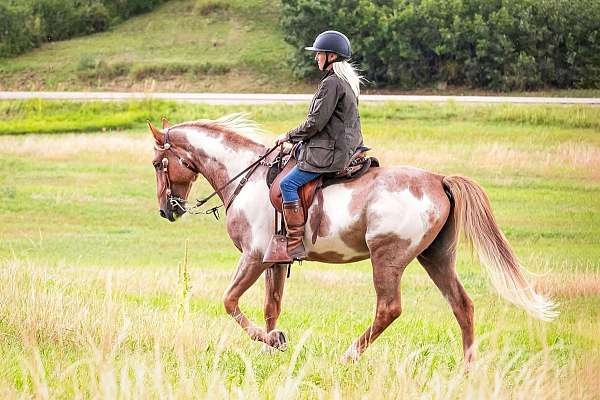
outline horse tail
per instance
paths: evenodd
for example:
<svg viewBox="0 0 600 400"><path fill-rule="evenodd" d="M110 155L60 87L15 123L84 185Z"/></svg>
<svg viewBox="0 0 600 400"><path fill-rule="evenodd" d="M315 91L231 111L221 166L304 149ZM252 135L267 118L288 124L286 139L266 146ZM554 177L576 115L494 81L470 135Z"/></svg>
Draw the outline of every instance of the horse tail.
<svg viewBox="0 0 600 400"><path fill-rule="evenodd" d="M458 230L461 226L467 240L476 251L480 261L485 267L493 285L502 297L526 310L531 315L541 320L550 321L560 314L554 309L558 306L551 300L535 292L525 277L527 271L523 268L498 225L492 212L488 197L482 187L471 179L461 176L447 176L442 180L446 190L450 192L454 201L454 221Z"/></svg>

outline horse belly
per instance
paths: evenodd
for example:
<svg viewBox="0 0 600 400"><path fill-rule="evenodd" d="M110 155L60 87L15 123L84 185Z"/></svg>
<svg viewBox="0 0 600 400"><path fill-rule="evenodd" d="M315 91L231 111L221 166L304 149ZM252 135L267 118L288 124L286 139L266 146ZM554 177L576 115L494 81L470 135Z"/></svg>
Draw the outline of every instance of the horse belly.
<svg viewBox="0 0 600 400"><path fill-rule="evenodd" d="M363 260L369 258L369 251L365 238L366 231L365 214L365 198L357 195L357 190L347 185L340 184L329 187L324 190L324 201L320 224L317 223L316 203L309 210L309 217L307 222L304 242L307 253L307 260L331 263L345 263ZM316 241L313 246L312 240L316 232Z"/></svg>

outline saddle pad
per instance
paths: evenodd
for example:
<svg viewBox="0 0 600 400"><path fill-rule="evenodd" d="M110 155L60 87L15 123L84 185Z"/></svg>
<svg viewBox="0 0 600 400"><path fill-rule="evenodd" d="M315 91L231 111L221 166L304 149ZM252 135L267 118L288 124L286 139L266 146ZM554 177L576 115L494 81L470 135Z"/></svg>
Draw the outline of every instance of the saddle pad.
<svg viewBox="0 0 600 400"><path fill-rule="evenodd" d="M335 174L327 174L323 176L323 182L322 186L323 188L334 184L348 182L358 178L365 174L369 168L376 167L380 166L378 159L374 157L370 157L365 159L365 161L360 164L361 168L354 172L349 176L338 176Z"/></svg>

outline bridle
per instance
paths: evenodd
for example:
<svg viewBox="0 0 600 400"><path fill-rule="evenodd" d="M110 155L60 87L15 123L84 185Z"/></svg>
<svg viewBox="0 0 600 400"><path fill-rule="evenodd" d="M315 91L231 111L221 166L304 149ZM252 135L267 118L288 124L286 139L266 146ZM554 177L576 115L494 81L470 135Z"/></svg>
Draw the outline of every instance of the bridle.
<svg viewBox="0 0 600 400"><path fill-rule="evenodd" d="M190 207L185 205L186 200L178 196L174 196L171 187L171 183L168 172L168 168L169 162L167 157L163 157L161 161L161 171L164 177L166 184L165 190L168 202L173 208L177 208L190 214L212 214L218 221L219 217L219 213L218 209L225 206L225 214L250 177L260 165L264 165L268 167L272 166L277 160L268 163L263 160L276 149L279 145L276 144L257 160L235 176L222 186L211 194L202 199L197 199L195 205ZM219 193L246 172L248 172L241 180L228 201L222 203L221 205L213 207L207 210L199 210L203 205L214 196ZM170 128L164 128L164 143L162 147L155 144L155 149L162 152L170 151L179 160L180 164L189 170L194 174L194 181L200 173L190 162L175 152L169 142L169 134Z"/></svg>
<svg viewBox="0 0 600 400"><path fill-rule="evenodd" d="M165 182L165 190L168 203L174 207L178 207L185 211L183 204L185 200L178 196L174 196L171 187L171 183L168 171L169 161L167 157L163 156L160 166L161 167L159 171L162 172ZM155 144L155 149L163 152L170 151L179 160L180 164L194 173L194 181L199 173L199 172L192 164L173 150L171 145L169 142L169 128L164 129L164 143L162 147Z"/></svg>

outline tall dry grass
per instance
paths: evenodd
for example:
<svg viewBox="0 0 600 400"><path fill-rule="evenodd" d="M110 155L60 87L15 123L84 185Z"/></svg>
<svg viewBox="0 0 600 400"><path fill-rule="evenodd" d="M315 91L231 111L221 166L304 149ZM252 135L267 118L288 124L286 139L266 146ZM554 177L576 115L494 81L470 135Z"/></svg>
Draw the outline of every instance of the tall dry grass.
<svg viewBox="0 0 600 400"><path fill-rule="evenodd" d="M447 147L433 146L423 147L421 143L404 142L399 152L396 145L390 147L387 140L380 141L376 139L370 141L376 150L374 154L386 165L403 164L430 168L436 172L444 173L446 169L455 169L466 161L468 165L482 166L486 169L502 173L517 171L540 176L551 176L572 177L574 173L581 177L596 180L600 178L600 147L587 143L571 140L545 147L523 148L515 146L508 142L480 143L469 146L453 147L451 152ZM149 163L152 155L152 136L126 136L115 134L66 134L59 136L12 136L0 137L0 144L3 153L52 160L66 160L82 153L93 153L93 157L103 159L121 160L124 156L128 162L136 162ZM260 138L263 143L270 144L269 136L265 136Z"/></svg>
<svg viewBox="0 0 600 400"><path fill-rule="evenodd" d="M600 363L594 358L559 363L552 355L552 348L546 348L523 361L522 355L501 347L487 349L466 376L460 366L438 365L434 354L448 350L429 346L414 349L407 345L394 349L381 343L377 354L349 367L316 350L326 344L308 330L298 339L288 355L261 353L257 344L251 343L232 322L193 312L182 321L177 316L178 275L176 271L160 271L112 269L106 270L46 267L14 260L3 265L0 271L0 314L12 333L4 342L23 349L17 357L20 368L13 376L0 375L3 398L80 398L121 399L161 398L170 399L205 398L352 398L501 399L564 398L591 399L599 396L593 375ZM132 293L148 294L170 292L174 301L162 307L127 300ZM237 379L230 378L232 352L243 363ZM194 282L213 273L191 271L190 279ZM275 365L265 377L262 363L266 357ZM211 286L209 279L197 286ZM213 288L202 294L215 293Z"/></svg>

